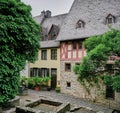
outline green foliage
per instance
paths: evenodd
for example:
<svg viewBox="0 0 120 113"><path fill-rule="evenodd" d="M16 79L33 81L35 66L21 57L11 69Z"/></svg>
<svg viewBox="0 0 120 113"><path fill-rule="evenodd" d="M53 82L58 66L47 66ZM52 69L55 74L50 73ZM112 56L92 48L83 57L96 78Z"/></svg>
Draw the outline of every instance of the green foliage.
<svg viewBox="0 0 120 113"><path fill-rule="evenodd" d="M58 94L60 91L60 87L56 87L55 90Z"/></svg>
<svg viewBox="0 0 120 113"><path fill-rule="evenodd" d="M114 76L113 79L113 84L112 82L113 89L117 91L118 92L120 92L120 75L116 75L118 76Z"/></svg>
<svg viewBox="0 0 120 113"><path fill-rule="evenodd" d="M74 74L79 74L79 65L75 65L73 68L73 71L76 73Z"/></svg>
<svg viewBox="0 0 120 113"><path fill-rule="evenodd" d="M27 77L23 75L23 76L20 77L20 81L26 81L27 79Z"/></svg>
<svg viewBox="0 0 120 113"><path fill-rule="evenodd" d="M36 76L34 77L29 77L28 80L28 86L36 87L37 86L43 85L47 85L49 80L52 78L50 77L45 76L47 77L42 77Z"/></svg>
<svg viewBox="0 0 120 113"><path fill-rule="evenodd" d="M98 84L98 80L103 77L99 77L102 75L104 75L106 74L111 76L105 76L103 80L106 85L114 86L112 87L116 90L120 90L120 83L118 83L120 72L120 60L115 60L113 66L110 67L112 68L107 68L107 61L108 61L110 56L113 56L120 57L120 32L119 30L111 29L109 29L111 30L102 35L98 36L91 37L87 39L86 38L85 44L85 48L87 51L87 56L83 58L83 60L79 67L77 66L74 67L74 72L78 74L78 79L82 85L86 86L85 82L88 82L89 84L93 83L93 82ZM110 75L114 75L113 77Z"/></svg>
<svg viewBox="0 0 120 113"><path fill-rule="evenodd" d="M105 84L108 86L112 86L114 90L117 90L115 91L120 92L120 75L116 75L118 76L104 76L104 80L103 78Z"/></svg>
<svg viewBox="0 0 120 113"><path fill-rule="evenodd" d="M84 57L79 69L79 76L81 79L88 78L89 76L89 80L91 76L94 75L95 71L95 67L93 62L91 62L93 61L88 58L90 57Z"/></svg>
<svg viewBox="0 0 120 113"><path fill-rule="evenodd" d="M104 76L104 80L103 78L105 84L108 86L112 86L113 81L112 76L106 76L108 75Z"/></svg>
<svg viewBox="0 0 120 113"><path fill-rule="evenodd" d="M27 87L28 83L28 78L25 76L20 76L20 85L23 85Z"/></svg>
<svg viewBox="0 0 120 113"><path fill-rule="evenodd" d="M34 21L30 12L31 11L31 7L24 4L19 0L0 0L0 53L1 51L0 58L0 105L4 104L10 100L10 99L14 98L17 93L20 82L20 73L19 73L24 67L26 63L26 60L33 62L37 59L39 47L40 47L39 43L40 37L40 28L38 24Z"/></svg>

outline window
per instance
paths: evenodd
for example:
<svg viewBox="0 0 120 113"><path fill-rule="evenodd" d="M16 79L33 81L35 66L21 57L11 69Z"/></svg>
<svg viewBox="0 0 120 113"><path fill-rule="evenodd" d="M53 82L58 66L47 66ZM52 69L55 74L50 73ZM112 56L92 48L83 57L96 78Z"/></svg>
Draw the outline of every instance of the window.
<svg viewBox="0 0 120 113"><path fill-rule="evenodd" d="M113 86L107 86L106 89L106 98L113 98L114 100L114 98L115 94L114 96L114 91L112 87Z"/></svg>
<svg viewBox="0 0 120 113"><path fill-rule="evenodd" d="M71 82L67 82L67 86L68 88L71 87Z"/></svg>
<svg viewBox="0 0 120 113"><path fill-rule="evenodd" d="M71 71L71 64L69 63L65 63L65 71Z"/></svg>
<svg viewBox="0 0 120 113"><path fill-rule="evenodd" d="M57 36L59 32L59 28L58 25L54 25L54 23L51 27L49 32L48 35L49 40L53 40L56 39Z"/></svg>
<svg viewBox="0 0 120 113"><path fill-rule="evenodd" d="M82 49L82 41L80 41L79 44L79 49Z"/></svg>
<svg viewBox="0 0 120 113"><path fill-rule="evenodd" d="M115 17L113 15L109 14L106 18L106 23L109 24L115 23Z"/></svg>
<svg viewBox="0 0 120 113"><path fill-rule="evenodd" d="M51 52L51 60L57 60L57 49L52 49Z"/></svg>
<svg viewBox="0 0 120 113"><path fill-rule="evenodd" d="M77 24L76 22L76 28L84 28L85 22L81 20L78 20Z"/></svg>
<svg viewBox="0 0 120 113"><path fill-rule="evenodd" d="M76 49L77 47L77 43L75 42L73 42L73 49Z"/></svg>
<svg viewBox="0 0 120 113"><path fill-rule="evenodd" d="M40 76L40 68L30 68L30 77L36 76Z"/></svg>
<svg viewBox="0 0 120 113"><path fill-rule="evenodd" d="M51 75L55 75L56 77L57 73L57 69L56 68L52 68L51 71Z"/></svg>
<svg viewBox="0 0 120 113"><path fill-rule="evenodd" d="M41 59L43 60L47 60L47 50L41 50Z"/></svg>
<svg viewBox="0 0 120 113"><path fill-rule="evenodd" d="M47 68L41 68L41 77L44 77L49 76L49 69Z"/></svg>

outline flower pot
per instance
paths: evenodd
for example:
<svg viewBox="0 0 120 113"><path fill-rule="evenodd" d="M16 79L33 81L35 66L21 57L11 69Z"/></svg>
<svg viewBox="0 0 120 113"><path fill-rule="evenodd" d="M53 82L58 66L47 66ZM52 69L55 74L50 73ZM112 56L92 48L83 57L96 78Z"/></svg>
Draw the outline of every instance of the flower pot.
<svg viewBox="0 0 120 113"><path fill-rule="evenodd" d="M40 89L39 85L38 87L37 85L34 89L35 91L39 91Z"/></svg>

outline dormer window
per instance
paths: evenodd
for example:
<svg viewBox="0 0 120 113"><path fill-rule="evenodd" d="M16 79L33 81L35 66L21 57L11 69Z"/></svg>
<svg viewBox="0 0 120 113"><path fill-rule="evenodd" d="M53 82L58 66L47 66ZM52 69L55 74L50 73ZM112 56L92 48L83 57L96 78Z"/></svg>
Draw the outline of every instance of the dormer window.
<svg viewBox="0 0 120 113"><path fill-rule="evenodd" d="M109 24L115 23L115 16L114 16L110 14L106 17L106 23Z"/></svg>
<svg viewBox="0 0 120 113"><path fill-rule="evenodd" d="M77 24L76 22L76 28L84 28L85 22L81 20L78 20Z"/></svg>
<svg viewBox="0 0 120 113"><path fill-rule="evenodd" d="M49 33L48 34L48 38L49 40L53 40L56 39L57 36L59 32L59 27L58 26L53 24L50 29Z"/></svg>

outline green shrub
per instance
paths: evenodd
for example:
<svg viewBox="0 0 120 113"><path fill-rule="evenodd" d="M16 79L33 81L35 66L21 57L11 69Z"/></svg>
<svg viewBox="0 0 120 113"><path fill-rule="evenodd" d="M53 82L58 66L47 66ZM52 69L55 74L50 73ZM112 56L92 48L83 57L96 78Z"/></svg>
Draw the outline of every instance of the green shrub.
<svg viewBox="0 0 120 113"><path fill-rule="evenodd" d="M49 80L52 78L50 77L42 77L36 76L34 77L29 77L28 80L28 87L30 88L31 86L31 88L42 85L47 85Z"/></svg>
<svg viewBox="0 0 120 113"><path fill-rule="evenodd" d="M55 90L56 92L60 92L60 87L56 87Z"/></svg>

